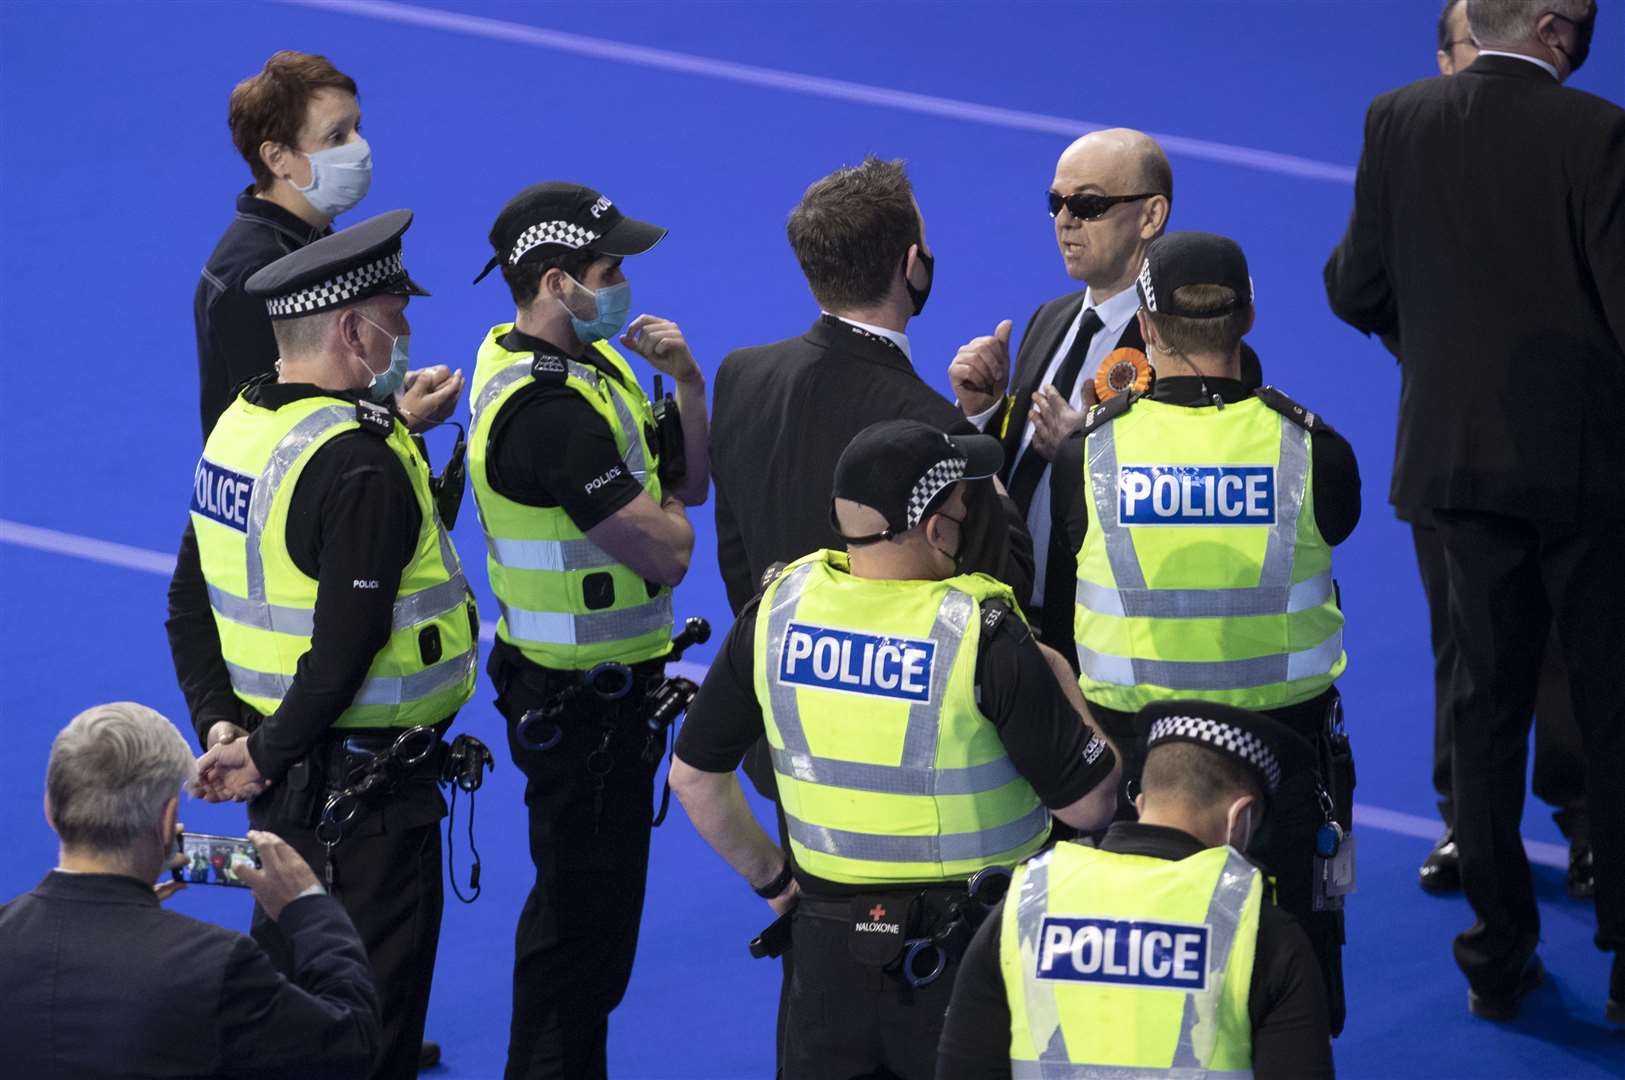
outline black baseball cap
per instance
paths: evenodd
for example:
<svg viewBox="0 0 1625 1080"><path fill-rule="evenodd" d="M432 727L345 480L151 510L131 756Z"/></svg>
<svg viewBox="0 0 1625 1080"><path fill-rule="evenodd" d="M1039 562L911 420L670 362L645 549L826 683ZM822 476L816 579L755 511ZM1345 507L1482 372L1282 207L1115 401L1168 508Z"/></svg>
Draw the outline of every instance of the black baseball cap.
<svg viewBox="0 0 1625 1080"><path fill-rule="evenodd" d="M298 318L341 307L380 294L427 296L431 295L411 278L403 265L401 237L414 219L411 210L401 209L381 214L319 239L266 265L248 278L244 287L248 295L264 299L272 320Z"/></svg>
<svg viewBox="0 0 1625 1080"><path fill-rule="evenodd" d="M1150 243L1137 283L1141 304L1147 311L1189 318L1213 318L1228 315L1251 304L1253 300L1253 289L1246 259L1239 245L1232 239L1213 233L1186 231L1165 234ZM1237 299L1222 309L1197 311L1182 308L1173 300L1176 289L1191 285L1216 285L1230 288Z"/></svg>
<svg viewBox="0 0 1625 1080"><path fill-rule="evenodd" d="M551 181L531 185L510 199L498 216L488 236L495 253L477 278L475 284L502 263L513 266L570 250L587 250L607 256L632 256L648 251L666 235L667 229L624 215L607 197L590 188L574 183Z"/></svg>
<svg viewBox="0 0 1625 1080"><path fill-rule="evenodd" d="M949 435L920 421L890 420L872 424L857 434L842 453L835 468L833 498L850 500L883 514L888 529L868 536L842 537L850 543L871 543L889 539L914 528L938 508L958 481L993 476L1003 464L1003 449L994 437L979 434ZM831 505L831 520L837 535L842 535Z"/></svg>
<svg viewBox="0 0 1625 1080"><path fill-rule="evenodd" d="M1284 775L1315 769L1315 752L1312 746L1292 729L1269 716L1223 704L1196 700L1167 700L1146 704L1134 718L1137 734L1146 740L1147 758L1160 745L1175 742L1190 742L1236 761L1252 772L1266 796L1274 796Z"/></svg>

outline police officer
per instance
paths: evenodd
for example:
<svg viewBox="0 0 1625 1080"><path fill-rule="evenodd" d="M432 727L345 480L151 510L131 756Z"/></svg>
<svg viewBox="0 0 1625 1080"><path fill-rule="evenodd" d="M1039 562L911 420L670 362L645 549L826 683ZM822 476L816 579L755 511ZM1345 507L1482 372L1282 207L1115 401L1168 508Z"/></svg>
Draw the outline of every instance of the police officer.
<svg viewBox="0 0 1625 1080"><path fill-rule="evenodd" d="M1244 856L1276 798L1283 775L1312 765L1312 748L1283 725L1258 714L1203 701L1166 701L1146 706L1137 719L1148 743L1136 822L1115 822L1097 844L1063 843L1019 866L1002 908L984 923L967 951L948 1013L936 1075L939 1080L1046 1077L1159 1076L1251 1077L1255 1080L1330 1080L1333 1068L1323 983L1309 942L1293 918L1269 902L1263 873Z"/></svg>
<svg viewBox="0 0 1625 1080"><path fill-rule="evenodd" d="M1321 749L1317 767L1288 775L1258 855L1276 879L1279 903L1304 925L1325 969L1333 1032L1343 1027L1341 898L1320 887L1327 877L1314 852L1318 828L1351 826L1353 776L1334 681L1344 671L1343 620L1332 575L1332 547L1351 533L1359 516L1359 475L1351 448L1320 416L1270 387L1254 389L1240 378L1241 337L1253 323L1252 287L1244 254L1234 241L1210 233L1169 233L1151 244L1139 280L1140 324L1157 378L1149 396L1116 396L1089 412L1081 435L1064 444L1053 490L1076 562L1075 640L1083 695L1106 731L1126 743L1132 715L1153 700L1193 697L1269 713ZM1138 772L1131 750L1126 775Z"/></svg>
<svg viewBox="0 0 1625 1080"><path fill-rule="evenodd" d="M246 289L266 303L280 347L279 371L249 382L212 431L195 472L190 525L218 632L218 649L174 656L183 679L224 678L258 724L249 732L223 721L199 765L199 782L209 800L248 799L251 825L281 834L318 870L349 911L368 950L382 1002L385 1044L374 1077L416 1076L442 908L438 735L472 694L477 670L477 616L454 549L440 520L425 459L388 403L407 370L410 327L404 311L411 297L428 294L406 274L400 240L413 215L398 209L334 234L273 262L248 280ZM321 817L327 798L381 756L398 763L336 834ZM284 970L293 967L288 944L257 907L253 932ZM429 725L429 734L410 737L411 752L395 758L392 749L404 731Z"/></svg>
<svg viewBox="0 0 1625 1080"><path fill-rule="evenodd" d="M788 987L782 1059L785 1079L867 1076L879 1070L909 1080L930 1076L955 962L985 908L972 901L966 883L989 866L1007 868L1049 842L1053 816L1080 830L1104 825L1115 803L1116 754L1090 725L1063 659L1037 645L1005 585L985 575L960 573L967 481L994 475L1003 458L995 438L948 435L917 421L891 420L868 426L853 439L835 466L832 524L849 551L820 551L788 564L741 613L708 674L679 737L670 779L697 830L780 915L794 908L790 936L795 963ZM760 827L743 800L733 769L765 730L790 849L787 857Z"/></svg>
<svg viewBox="0 0 1625 1080"><path fill-rule="evenodd" d="M626 324L631 296L621 260L652 249L666 230L628 216L598 192L576 184L552 182L527 187L504 206L489 234L495 253L480 278L499 265L518 310L513 322L492 327L480 347L472 388L471 478L487 543L489 577L502 612L489 665L514 762L527 776L530 845L537 876L517 926L508 1077L603 1077L608 1016L621 1000L630 977L644 897L650 839L652 786L664 739L647 727L649 691L661 681L672 630L671 590L687 573L694 537L685 507L704 503L708 487L705 382L677 324L645 314L635 319L618 340L677 383L676 415L663 401L661 418L626 360L609 342Z"/></svg>

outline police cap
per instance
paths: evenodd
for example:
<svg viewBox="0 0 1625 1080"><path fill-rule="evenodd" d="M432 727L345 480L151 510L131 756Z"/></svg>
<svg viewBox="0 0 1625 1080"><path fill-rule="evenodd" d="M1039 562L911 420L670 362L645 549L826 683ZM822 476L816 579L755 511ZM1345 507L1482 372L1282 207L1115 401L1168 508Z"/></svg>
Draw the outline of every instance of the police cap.
<svg viewBox="0 0 1625 1080"><path fill-rule="evenodd" d="M567 182L551 181L531 185L513 197L501 210L488 236L495 253L475 280L476 284L501 263L511 267L574 250L586 250L606 256L631 256L647 252L666 235L667 229L624 215L607 197L589 187Z"/></svg>
<svg viewBox="0 0 1625 1080"><path fill-rule="evenodd" d="M836 462L833 497L857 503L882 513L889 527L882 532L862 537L843 537L848 543L871 543L887 539L916 527L936 509L958 481L988 477L996 473L1003 463L1003 449L995 438L981 434L949 435L922 422L902 419L878 422L857 433ZM831 506L831 520L837 534L842 535Z"/></svg>
<svg viewBox="0 0 1625 1080"><path fill-rule="evenodd" d="M1266 796L1274 796L1284 775L1315 768L1314 750L1307 741L1285 725L1268 716L1222 704L1195 700L1171 700L1149 703L1136 715L1136 731L1146 742L1148 759L1157 746L1174 742L1192 743L1236 761L1253 773Z"/></svg>
<svg viewBox="0 0 1625 1080"><path fill-rule="evenodd" d="M401 237L414 219L411 210L401 209L381 214L329 235L283 257L256 272L244 284L248 295L264 298L272 320L298 318L341 307L380 294L427 296L431 294L410 278L403 264Z"/></svg>
<svg viewBox="0 0 1625 1080"><path fill-rule="evenodd" d="M1164 234L1149 245L1137 283L1141 306L1150 312L1190 318L1213 318L1226 316L1253 303L1253 289L1246 259L1239 245L1230 238L1207 232L1185 231ZM1192 285L1211 285L1227 287L1235 293L1235 301L1223 307L1198 311L1181 307L1173 297L1177 289Z"/></svg>

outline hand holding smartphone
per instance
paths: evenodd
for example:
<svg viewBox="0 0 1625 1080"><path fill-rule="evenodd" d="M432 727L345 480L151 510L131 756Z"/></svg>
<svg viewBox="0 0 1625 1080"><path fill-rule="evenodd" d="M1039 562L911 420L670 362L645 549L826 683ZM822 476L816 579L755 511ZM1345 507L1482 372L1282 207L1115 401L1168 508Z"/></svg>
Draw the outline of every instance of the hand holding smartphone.
<svg viewBox="0 0 1625 1080"><path fill-rule="evenodd" d="M178 850L186 861L172 870L174 880L191 884L204 884L248 888L248 883L239 877L238 870L244 865L259 868L260 860L253 843L246 838L182 832L177 837Z"/></svg>

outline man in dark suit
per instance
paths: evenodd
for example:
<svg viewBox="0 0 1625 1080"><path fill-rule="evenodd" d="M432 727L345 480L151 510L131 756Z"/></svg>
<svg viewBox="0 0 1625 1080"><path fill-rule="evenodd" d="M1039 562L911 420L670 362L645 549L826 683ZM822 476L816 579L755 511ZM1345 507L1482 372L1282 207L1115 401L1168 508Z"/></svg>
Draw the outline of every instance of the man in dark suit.
<svg viewBox="0 0 1625 1080"><path fill-rule="evenodd" d="M1451 78L1423 80L1378 98L1369 110L1349 230L1325 269L1332 310L1359 329L1403 346L1402 393L1391 502L1432 512L1444 549L1457 660L1452 680L1453 782L1462 884L1479 922L1456 938L1455 957L1469 979L1469 1008L1481 1016L1506 1019L1540 977L1539 917L1519 832L1530 719L1547 632L1554 624L1569 670L1571 696L1584 747L1600 949L1615 952L1608 1005L1609 1019L1625 1024L1625 759L1625 483L1625 379L1625 109L1560 84L1585 58L1596 13L1593 0L1468 0L1468 23L1482 50L1475 63Z"/></svg>
<svg viewBox="0 0 1625 1080"><path fill-rule="evenodd" d="M359 1077L366 1073L380 1045L379 1005L363 945L340 904L327 895L302 857L272 833L250 832L263 867L241 866L236 871L293 945L294 977L281 976L253 938L161 909L160 902L184 885L153 883L166 866L176 865L178 791L193 775L193 758L182 735L156 711L131 703L114 703L81 712L55 739L47 772L46 815L61 841L60 863L35 889L0 906L0 1037L10 1075L75 1080L105 1077Z"/></svg>
<svg viewBox="0 0 1625 1080"><path fill-rule="evenodd" d="M1053 550L1048 477L1050 461L1061 440L1081 423L1087 392L1103 357L1120 347L1145 352L1135 317L1139 304L1133 286L1149 243L1163 232L1170 212L1173 180L1168 160L1153 138L1128 128L1093 132L1073 142L1059 158L1047 197L1057 242L1068 275L1088 287L1045 303L1033 314L1022 335L1012 380L1008 352L1011 321L1002 321L992 336L976 338L961 348L949 367L950 384L965 414L981 429L1000 438L1005 450L1004 480L1032 535L1035 555L1032 623L1041 626L1043 609L1058 606L1070 612L1073 584L1071 574L1047 575ZM1072 652L1069 634L1065 642L1045 641L1070 656Z"/></svg>
<svg viewBox="0 0 1625 1080"><path fill-rule="evenodd" d="M837 458L858 431L884 419L914 419L943 430L970 430L957 409L923 381L914 370L906 326L923 308L931 289L934 259L925 241L925 226L902 163L869 158L859 166L840 169L810 186L788 220L788 238L822 313L805 334L771 344L736 350L725 357L715 380L711 448L719 567L735 614L758 590L762 574L769 566L841 544L828 515ZM966 536L961 569L987 572L1010 585L1024 604L1030 587L1031 557L1020 515L1006 498L1000 513L992 480L971 484L972 521L987 523Z"/></svg>

